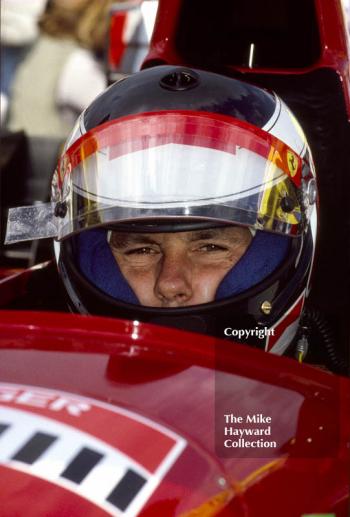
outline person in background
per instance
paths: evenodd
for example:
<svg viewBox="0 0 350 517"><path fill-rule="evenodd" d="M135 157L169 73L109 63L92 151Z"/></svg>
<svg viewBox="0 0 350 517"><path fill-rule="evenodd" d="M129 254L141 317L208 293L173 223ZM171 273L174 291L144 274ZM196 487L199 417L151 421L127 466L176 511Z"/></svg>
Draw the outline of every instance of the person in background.
<svg viewBox="0 0 350 517"><path fill-rule="evenodd" d="M8 127L13 131L23 130L30 136L34 136L65 139L70 130L76 117L106 86L106 79L103 63L103 59L107 36L109 0L53 0L48 2L45 11L39 19L40 36L19 69L14 86L13 107Z"/></svg>
<svg viewBox="0 0 350 517"><path fill-rule="evenodd" d="M83 109L92 102L95 97L104 90L107 85L105 69L105 56L107 45L110 0L53 0L40 21L40 27L45 34L58 38L71 38L78 44L70 54L64 64L59 77L56 90L56 103L64 119L72 126L76 118Z"/></svg>
<svg viewBox="0 0 350 517"><path fill-rule="evenodd" d="M44 9L46 4L46 0L28 0L24 2L17 0L2 0L1 9L1 76L0 81L1 89L0 93L1 119L1 125L4 126L7 120L9 111L12 91L12 86L18 66L24 58L36 40L39 34L37 22Z"/></svg>

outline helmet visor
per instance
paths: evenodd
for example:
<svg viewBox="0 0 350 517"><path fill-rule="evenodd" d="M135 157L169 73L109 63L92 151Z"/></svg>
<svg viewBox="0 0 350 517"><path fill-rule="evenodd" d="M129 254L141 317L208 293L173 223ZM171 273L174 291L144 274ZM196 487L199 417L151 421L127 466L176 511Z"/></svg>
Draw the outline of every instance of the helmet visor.
<svg viewBox="0 0 350 517"><path fill-rule="evenodd" d="M87 133L74 143L61 157L53 183L52 206L62 202L66 209L61 213L56 212L55 222L59 240L83 229L129 221L169 219L178 218L208 220L220 223L234 223L290 235L297 235L303 231L302 208L299 201L298 191L300 186L302 159L285 144L270 134L252 125L230 117L210 113L183 111L170 111L130 116L106 123Z"/></svg>

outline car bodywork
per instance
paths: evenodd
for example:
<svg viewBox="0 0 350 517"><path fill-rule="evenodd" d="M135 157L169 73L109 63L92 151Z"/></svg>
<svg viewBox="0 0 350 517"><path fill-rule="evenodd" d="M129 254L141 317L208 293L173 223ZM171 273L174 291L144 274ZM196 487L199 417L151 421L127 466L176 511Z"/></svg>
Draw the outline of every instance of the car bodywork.
<svg viewBox="0 0 350 517"><path fill-rule="evenodd" d="M4 515L21 514L27 503L31 507L23 515L51 514L100 515L280 515L293 516L319 512L334 512L336 516L347 515L348 495L349 385L348 380L296 362L232 343L203 336L134 322L83 316L4 311L0 323L0 397L2 414L0 442L2 487L1 506ZM244 448L229 450L222 446L225 436L225 414L257 415L271 418L272 438L278 443L276 448L252 451ZM132 478L114 498L110 495L127 474ZM41 490L40 502L36 501L37 490Z"/></svg>
<svg viewBox="0 0 350 517"><path fill-rule="evenodd" d="M67 314L5 310L0 313L0 474L2 481L0 504L2 515L127 515L154 516L301 516L319 513L347 517L349 506L349 464L350 409L349 379L228 341L133 322ZM225 46L231 29L223 21L230 5L160 0L153 36L144 67L165 63L201 67L243 78L276 90L298 115L309 137L319 175L321 218L318 257L311 297L334 319L343 348L348 342L348 287L343 280L349 264L344 227L349 218L346 201L349 157L345 150L348 141L350 108L349 47L340 1L319 0L307 2L317 22L318 45L313 47L312 58L302 55L302 66L297 66L290 49L298 40L299 56L307 40L299 37L304 23L297 24L303 15L301 2L290 29L289 66L280 61L258 64L258 43L249 40L233 63L212 38ZM256 416L253 427L267 430L266 418L270 418L270 433L277 445L267 449L225 448L224 443L230 436L230 417ZM0 296L2 307L24 291L35 270L16 271L2 271ZM250 21L247 9L241 21ZM344 251L334 258L334 248ZM220 27L227 32L219 37Z"/></svg>

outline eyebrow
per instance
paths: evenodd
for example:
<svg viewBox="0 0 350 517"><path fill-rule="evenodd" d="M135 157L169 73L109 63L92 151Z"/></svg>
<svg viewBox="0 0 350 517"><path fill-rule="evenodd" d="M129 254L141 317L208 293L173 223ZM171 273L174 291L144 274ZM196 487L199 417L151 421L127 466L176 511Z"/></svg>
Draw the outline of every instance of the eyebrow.
<svg viewBox="0 0 350 517"><path fill-rule="evenodd" d="M159 245L159 242L153 238L148 234L132 234L117 232L112 232L110 240L110 244L118 248L124 248L130 245L141 244L152 244ZM220 239L225 241L229 241L233 238L228 236L223 232L219 229L208 229L206 230L197 230L193 232L189 237L188 242L194 242L202 240Z"/></svg>
<svg viewBox="0 0 350 517"><path fill-rule="evenodd" d="M119 248L123 248L133 244L159 244L158 242L147 235L139 234L129 234L117 233L113 232L111 235L110 244Z"/></svg>
<svg viewBox="0 0 350 517"><path fill-rule="evenodd" d="M220 230L214 229L212 230L207 230L197 231L193 233L189 240L192 242L200 240L206 240L215 239L219 237L221 238L225 238L222 231L221 233Z"/></svg>

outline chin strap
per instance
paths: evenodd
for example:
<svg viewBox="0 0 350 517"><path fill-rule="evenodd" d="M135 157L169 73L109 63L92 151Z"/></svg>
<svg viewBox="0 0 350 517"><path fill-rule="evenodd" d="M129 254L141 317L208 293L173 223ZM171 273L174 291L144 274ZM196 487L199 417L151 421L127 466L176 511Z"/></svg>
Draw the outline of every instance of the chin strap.
<svg viewBox="0 0 350 517"><path fill-rule="evenodd" d="M238 294L257 284L273 272L284 261L289 249L290 239L287 237L261 231L257 231L247 251L238 262L226 275L219 286L216 295L216 300ZM107 230L101 229L95 229L80 233L77 237L78 251L77 261L81 271L91 283L113 298L129 303L140 305L140 302L122 274L107 241Z"/></svg>

